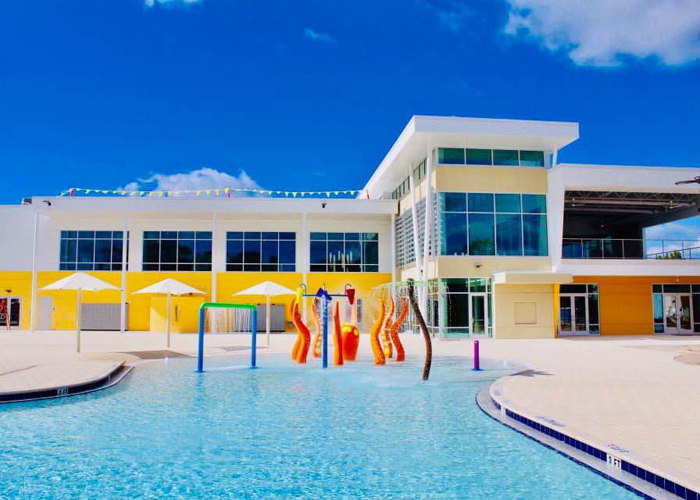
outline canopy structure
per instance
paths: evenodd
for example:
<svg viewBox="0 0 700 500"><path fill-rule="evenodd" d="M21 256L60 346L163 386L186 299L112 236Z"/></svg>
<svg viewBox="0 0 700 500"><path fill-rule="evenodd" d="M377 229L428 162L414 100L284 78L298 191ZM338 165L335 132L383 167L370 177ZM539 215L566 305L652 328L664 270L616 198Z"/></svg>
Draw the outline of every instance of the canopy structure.
<svg viewBox="0 0 700 500"><path fill-rule="evenodd" d="M296 292L277 283L272 281L265 281L263 282L241 291L234 294L234 296L243 295L262 295L266 297L266 342L269 347L270 344L270 314L271 296L287 295L295 295Z"/></svg>
<svg viewBox="0 0 700 500"><path fill-rule="evenodd" d="M176 295L199 294L204 295L205 293L186 284L176 280L168 278L151 285L133 293L136 294L167 295L166 312L166 344L168 348L171 346L171 309L172 295Z"/></svg>
<svg viewBox="0 0 700 500"><path fill-rule="evenodd" d="M41 289L42 291L77 290L76 332L76 352L81 353L81 348L82 292L83 290L96 292L104 290L119 290L121 289L99 279L84 273L78 272L48 285Z"/></svg>

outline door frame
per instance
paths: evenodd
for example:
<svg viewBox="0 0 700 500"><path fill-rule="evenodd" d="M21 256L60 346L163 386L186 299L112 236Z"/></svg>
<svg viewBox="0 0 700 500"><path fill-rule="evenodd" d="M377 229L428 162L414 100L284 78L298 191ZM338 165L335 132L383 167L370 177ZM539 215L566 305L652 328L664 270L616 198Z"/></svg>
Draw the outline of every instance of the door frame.
<svg viewBox="0 0 700 500"><path fill-rule="evenodd" d="M694 322L692 306L692 292L672 292L674 293L662 292L662 300L663 320L664 330L663 334L693 334L693 320ZM687 297L689 302L690 322L690 329L682 329L680 318L678 312L681 297ZM675 312L676 310L676 329L669 329L667 325L666 305L665 304L666 296L670 296L674 297L676 305Z"/></svg>
<svg viewBox="0 0 700 500"><path fill-rule="evenodd" d="M10 322L11 315L10 310L11 302L13 299L17 299L19 304L19 320L17 326L10 326L10 330L18 330L22 328L22 320L23 300L23 296L3 295L0 298L1 299L7 299L7 321ZM0 324L0 331L7 330L7 324Z"/></svg>
<svg viewBox="0 0 700 500"><path fill-rule="evenodd" d="M489 322L488 299L488 292L469 292L469 333L470 337L476 336L477 337L488 337ZM484 312L484 329L483 333L475 334L473 326L474 320L473 316L474 310L473 303L474 297L479 297L483 298L484 304L483 310Z"/></svg>
<svg viewBox="0 0 700 500"><path fill-rule="evenodd" d="M558 317L559 321L559 336L577 336L590 335L588 293L580 293L566 293L560 294ZM576 320L575 301L576 297L583 297L585 302L585 322L586 330L576 330ZM569 298L571 310L571 330L565 332L562 328L561 301L563 297Z"/></svg>

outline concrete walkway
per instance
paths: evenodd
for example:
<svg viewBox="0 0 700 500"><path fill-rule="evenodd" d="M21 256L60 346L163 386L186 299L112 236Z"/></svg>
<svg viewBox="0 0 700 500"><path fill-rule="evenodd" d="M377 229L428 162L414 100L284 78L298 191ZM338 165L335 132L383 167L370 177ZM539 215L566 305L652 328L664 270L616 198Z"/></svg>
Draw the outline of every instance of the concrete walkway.
<svg viewBox="0 0 700 500"><path fill-rule="evenodd" d="M530 415L548 418L566 425L567 431L604 447L612 444L649 465L700 489L700 366L693 363L700 351L700 337L658 337L586 338L546 340L481 340L482 358L513 360L526 365L532 370L525 375L507 377L498 381L501 395L512 407ZM132 362L151 357L196 356L196 335L173 335L171 350L166 350L164 335L147 333L84 332L83 337L83 354L74 354L74 332L42 332L35 334L14 331L0 333L0 372L30 366L55 366L74 367L63 371L62 376L83 377L101 363ZM219 335L206 336L206 355L239 356L244 364L250 352L242 348L250 345L250 335ZM290 352L295 334L272 335L272 346L266 346L264 334L258 336L260 364L268 354ZM433 341L434 355L471 357L471 340ZM408 356L423 356L424 346L421 336L403 335ZM363 334L360 353L370 355L369 339ZM0 377L16 376L14 380L19 383L22 371ZM465 359L465 369L470 367L470 360Z"/></svg>

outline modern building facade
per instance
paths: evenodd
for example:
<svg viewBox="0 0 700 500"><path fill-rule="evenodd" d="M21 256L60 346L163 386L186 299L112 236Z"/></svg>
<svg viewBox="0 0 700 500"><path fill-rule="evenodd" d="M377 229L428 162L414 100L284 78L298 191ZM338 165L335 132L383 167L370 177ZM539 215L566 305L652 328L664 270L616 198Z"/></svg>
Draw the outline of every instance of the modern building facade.
<svg viewBox="0 0 700 500"><path fill-rule="evenodd" d="M194 331L198 306L204 300L233 301L233 294L268 278L293 289L303 282L313 291L324 283L332 292L352 283L360 300L365 331L372 319L373 287L414 278L422 307L435 334L444 337L538 338L572 335L635 335L700 333L700 233L685 240L651 240L645 237L646 227L700 215L700 185L675 185L700 175L700 169L558 164L558 152L580 136L576 123L415 116L409 122L357 199L311 198L204 198L111 196L101 197L32 197L21 205L0 207L0 226L11 236L0 249L0 325L26 329L70 329L75 327L75 297L40 291L41 287L77 270L93 273L124 291L87 294L83 298L105 321L105 328L161 331L165 314L165 299L132 293L166 277L174 277L206 293L201 297L177 297L173 302L174 330ZM262 296L235 299L264 304ZM288 298L281 297L276 302L287 305Z"/></svg>

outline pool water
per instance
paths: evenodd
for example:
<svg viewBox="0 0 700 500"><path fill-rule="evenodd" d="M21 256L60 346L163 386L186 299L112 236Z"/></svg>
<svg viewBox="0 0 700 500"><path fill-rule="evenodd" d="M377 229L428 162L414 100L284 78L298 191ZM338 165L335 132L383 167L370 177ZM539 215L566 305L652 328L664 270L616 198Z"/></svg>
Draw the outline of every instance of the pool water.
<svg viewBox="0 0 700 500"><path fill-rule="evenodd" d="M323 371L315 363L304 366L295 365L285 357L259 357L259 370L244 368L245 357L206 359L204 374L195 374L195 360L174 360L143 363L117 387L83 396L24 404L0 405L0 498L104 499L125 498L185 498L288 499L292 498L561 499L612 499L637 498L631 493L583 467L490 419L474 404L477 389L506 372L498 364L480 373L471 372L463 359L435 358L430 383L420 383L421 361L375 367L368 359Z"/></svg>

